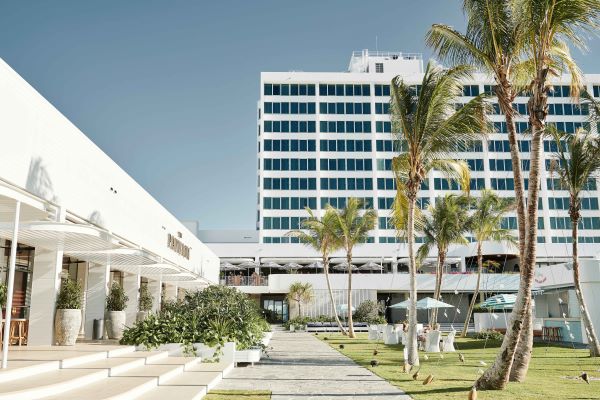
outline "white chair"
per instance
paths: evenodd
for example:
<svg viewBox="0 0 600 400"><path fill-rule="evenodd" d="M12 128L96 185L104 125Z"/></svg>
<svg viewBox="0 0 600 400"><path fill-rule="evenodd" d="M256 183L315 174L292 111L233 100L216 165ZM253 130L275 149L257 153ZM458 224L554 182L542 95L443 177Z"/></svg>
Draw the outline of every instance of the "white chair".
<svg viewBox="0 0 600 400"><path fill-rule="evenodd" d="M370 325L369 328L368 339L371 340L379 340L379 331L377 326L375 325Z"/></svg>
<svg viewBox="0 0 600 400"><path fill-rule="evenodd" d="M444 352L454 352L456 351L454 347L454 340L456 335L456 331L452 329L452 331L448 333L447 337L444 338L443 341L442 347Z"/></svg>
<svg viewBox="0 0 600 400"><path fill-rule="evenodd" d="M384 344L389 345L393 345L398 344L398 339L397 334L393 326L389 325L386 325L384 329L383 337L384 341Z"/></svg>
<svg viewBox="0 0 600 400"><path fill-rule="evenodd" d="M401 328L397 331L398 337L398 342L402 344L402 345L406 345L406 334Z"/></svg>
<svg viewBox="0 0 600 400"><path fill-rule="evenodd" d="M440 343L441 332L436 330L432 330L427 333L426 338L425 347L425 351L428 352L436 353L440 352Z"/></svg>
<svg viewBox="0 0 600 400"><path fill-rule="evenodd" d="M424 327L423 324L418 323L416 327L417 333L417 335L421 335L423 331Z"/></svg>

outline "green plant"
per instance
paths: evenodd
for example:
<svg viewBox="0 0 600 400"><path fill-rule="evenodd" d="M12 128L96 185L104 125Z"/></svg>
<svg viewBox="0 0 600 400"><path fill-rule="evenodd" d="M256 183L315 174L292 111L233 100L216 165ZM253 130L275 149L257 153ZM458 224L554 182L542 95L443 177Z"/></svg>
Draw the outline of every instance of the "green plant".
<svg viewBox="0 0 600 400"><path fill-rule="evenodd" d="M129 298L125 293L124 289L117 282L113 282L111 286L106 305L108 311L122 311L126 309Z"/></svg>
<svg viewBox="0 0 600 400"><path fill-rule="evenodd" d="M296 317L291 319L290 319L283 324L284 327L289 330L290 326L293 325L297 327L301 326L305 326L310 322L314 322L315 320L314 318L308 317Z"/></svg>
<svg viewBox="0 0 600 400"><path fill-rule="evenodd" d="M385 319L381 314L383 311L381 305L372 300L366 300L359 304L355 311L353 316L356 321L371 324L379 324L382 320L385 321Z"/></svg>
<svg viewBox="0 0 600 400"><path fill-rule="evenodd" d="M299 317L302 317L302 305L309 303L314 299L314 292L312 286L313 285L309 283L295 282L290 285L289 291L286 297L289 302L293 301L297 303Z"/></svg>
<svg viewBox="0 0 600 400"><path fill-rule="evenodd" d="M265 331L270 330L270 326L263 319L257 304L245 294L238 291L234 288L223 286L210 286L203 290L195 292L188 292L183 300L175 302L166 302L158 314L152 314L144 320L136 323L131 327L126 329L120 344L135 345L143 345L150 349L169 343L180 343L186 353L193 353L193 343L203 343L208 346L216 348L215 359L219 357L220 351L225 343L232 341L236 343L236 348L240 350L251 348L259 345Z"/></svg>
<svg viewBox="0 0 600 400"><path fill-rule="evenodd" d="M476 339L483 339L487 340L500 342L504 339L504 335L501 333L497 331L491 330L483 330L485 331L477 332L472 336Z"/></svg>
<svg viewBox="0 0 600 400"><path fill-rule="evenodd" d="M0 282L0 308L4 308L6 306L7 296L7 288L6 284L2 282L1 284Z"/></svg>
<svg viewBox="0 0 600 400"><path fill-rule="evenodd" d="M145 284L140 286L139 297L139 311L143 312L148 311L150 311L152 308L154 298L150 292L147 285Z"/></svg>
<svg viewBox="0 0 600 400"><path fill-rule="evenodd" d="M57 298L56 305L56 309L81 309L82 295L82 288L79 282L71 279L67 279L62 281L60 289Z"/></svg>

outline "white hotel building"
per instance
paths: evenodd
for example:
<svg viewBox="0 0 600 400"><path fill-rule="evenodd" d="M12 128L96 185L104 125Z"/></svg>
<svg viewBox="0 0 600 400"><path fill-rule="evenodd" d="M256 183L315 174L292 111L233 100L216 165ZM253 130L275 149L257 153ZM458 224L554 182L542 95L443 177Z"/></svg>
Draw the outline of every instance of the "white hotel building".
<svg viewBox="0 0 600 400"><path fill-rule="evenodd" d="M395 192L391 161L396 152L388 111L390 81L399 74L409 84L419 85L423 76L422 55L365 51L353 53L346 72L265 72L261 74L257 132L257 231L201 231L198 236L215 251L221 259L235 265L252 261L258 264L297 262L306 265L318 260L320 255L285 235L288 231L299 227L307 206L319 213L328 204L342 208L349 197L361 198L378 212L379 220L367 243L357 247L354 252L356 266L372 261L383 266L382 273L357 274L354 279L355 306L366 298L394 304L406 298L408 287L406 243L399 243L388 219ZM512 197L514 185L505 122L495 103L495 112L490 117L496 128L486 139L479 141L455 156L467 161L472 169L471 194L476 197L482 188L494 189L503 196ZM257 296L264 308L274 310L280 320L289 317L284 297L291 282L298 280L311 281L318 291L310 313L327 314L330 310L322 274L303 269L296 274L270 268L255 267L248 272L222 272L222 280ZM538 265L543 266L568 261L571 252L567 194L549 174L547 164L541 182L539 205ZM475 286L475 245L451 249L443 285L444 299L464 309ZM498 272L484 274L482 288L488 292L515 292L518 287L516 249L496 243L485 243L485 257L502 263ZM574 132L578 127L587 126L588 110L575 104L569 96L569 82L566 78L557 81L551 94L549 122L567 132ZM600 219L598 181L591 180L583 202L580 254L582 258L594 258L600 249ZM422 209L446 192L459 193L457 186L435 171L430 174L419 195L419 203ZM526 184L529 165L530 139L527 134L526 97L517 97L515 107L521 115L517 118ZM493 79L477 73L464 87L464 95L458 103L468 102L474 95L493 92ZM423 296L433 293L435 253L418 278L418 287ZM346 274L334 274L332 280L340 303L345 303ZM600 75L586 75L586 84L590 93L600 98ZM553 151L552 143L545 140L543 157L548 160ZM515 214L506 217L503 225L516 230ZM248 275L255 271L261 277L230 279L237 273ZM395 311L387 317L392 320L403 318L403 311ZM462 320L454 310L445 322ZM343 262L342 252L337 252L333 264Z"/></svg>
<svg viewBox="0 0 600 400"><path fill-rule="evenodd" d="M25 340L28 345L53 344L55 301L62 278L70 277L79 281L85 292L80 338L92 339L93 320L104 318L107 291L112 281L121 282L128 296L127 323L135 322L140 285L147 285L154 297L154 310L158 309L162 298L173 299L182 294L182 289L200 288L218 282L219 260L217 256L78 129L5 63L0 59L0 279L6 283L13 236L17 238L13 303L10 311L13 321L25 322Z"/></svg>

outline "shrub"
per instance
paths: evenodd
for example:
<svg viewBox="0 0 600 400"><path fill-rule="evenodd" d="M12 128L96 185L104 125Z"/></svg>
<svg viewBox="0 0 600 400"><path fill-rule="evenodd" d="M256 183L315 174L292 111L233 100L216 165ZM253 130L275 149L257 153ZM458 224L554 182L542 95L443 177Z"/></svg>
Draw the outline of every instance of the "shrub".
<svg viewBox="0 0 600 400"><path fill-rule="evenodd" d="M473 335L474 338L479 339L484 339L494 341L501 341L504 339L504 335L501 333L497 331L491 330L483 330L485 331L478 332Z"/></svg>
<svg viewBox="0 0 600 400"><path fill-rule="evenodd" d="M304 326L308 323L310 322L317 321L313 318L309 317L297 317L290 319L283 324L284 328L288 330L289 330L290 326L290 325L294 325L295 327Z"/></svg>
<svg viewBox="0 0 600 400"><path fill-rule="evenodd" d="M154 298L150 292L147 285L145 284L141 286L140 285L139 306L139 311L150 311L152 308Z"/></svg>
<svg viewBox="0 0 600 400"><path fill-rule="evenodd" d="M0 308L4 308L6 306L7 296L7 287L5 283L0 283Z"/></svg>
<svg viewBox="0 0 600 400"><path fill-rule="evenodd" d="M60 289L57 298L56 305L56 309L81 309L82 297L82 288L79 282L75 280L67 279L62 281Z"/></svg>
<svg viewBox="0 0 600 400"><path fill-rule="evenodd" d="M210 286L201 291L187 293L183 301L171 302L166 302L160 312L136 323L131 327L126 329L120 344L133 345L143 345L150 349L169 343L181 343L184 347L184 351L191 352L193 343L203 343L218 350L227 342L234 341L238 350L242 350L259 345L265 331L270 330L270 326L262 318L257 304L245 294L238 291L234 288L223 286Z"/></svg>
<svg viewBox="0 0 600 400"><path fill-rule="evenodd" d="M359 322L364 322L370 324L385 323L385 318L381 315L382 311L381 306L377 303L371 300L366 300L361 303L357 308L353 315L353 319Z"/></svg>
<svg viewBox="0 0 600 400"><path fill-rule="evenodd" d="M124 290L117 282L113 282L110 289L109 295L107 298L107 311L123 311L127 306L127 302L129 299Z"/></svg>

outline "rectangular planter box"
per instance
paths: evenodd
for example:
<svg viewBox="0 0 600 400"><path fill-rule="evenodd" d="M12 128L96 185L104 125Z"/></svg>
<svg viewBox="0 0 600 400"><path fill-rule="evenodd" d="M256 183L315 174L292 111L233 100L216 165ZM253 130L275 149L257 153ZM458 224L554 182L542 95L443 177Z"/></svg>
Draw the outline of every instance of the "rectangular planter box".
<svg viewBox="0 0 600 400"><path fill-rule="evenodd" d="M256 362L260 361L262 353L261 349L248 349L246 350L236 350L235 352L234 359L235 363L249 363L253 364Z"/></svg>

